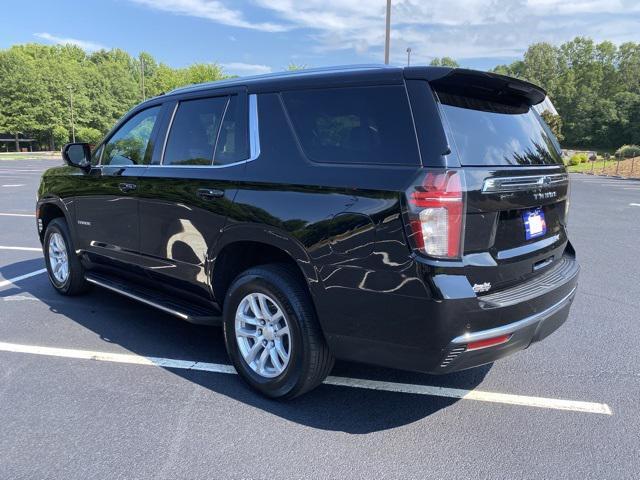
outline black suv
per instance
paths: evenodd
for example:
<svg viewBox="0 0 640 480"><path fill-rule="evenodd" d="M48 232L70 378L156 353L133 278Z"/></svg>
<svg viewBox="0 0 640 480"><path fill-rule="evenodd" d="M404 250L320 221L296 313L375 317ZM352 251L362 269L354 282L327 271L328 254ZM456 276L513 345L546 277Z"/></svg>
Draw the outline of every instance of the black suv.
<svg viewBox="0 0 640 480"><path fill-rule="evenodd" d="M95 284L195 323L222 324L229 356L240 375L254 388L271 397L295 397L320 384L332 368L334 358L433 373L444 373L488 363L522 349L552 333L566 320L576 290L579 267L567 236L568 180L556 139L532 106L545 100L545 92L533 84L490 73L440 67L396 67L363 66L302 71L216 82L182 88L145 102L131 110L92 152L87 144L67 144L62 152L67 165L46 171L39 189L36 218L52 285L62 294L74 295Z"/></svg>

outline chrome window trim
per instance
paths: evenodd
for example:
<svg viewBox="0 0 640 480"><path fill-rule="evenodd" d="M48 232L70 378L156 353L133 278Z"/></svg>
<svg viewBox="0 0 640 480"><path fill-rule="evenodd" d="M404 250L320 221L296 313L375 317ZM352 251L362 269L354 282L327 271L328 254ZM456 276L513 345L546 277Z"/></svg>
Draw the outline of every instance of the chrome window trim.
<svg viewBox="0 0 640 480"><path fill-rule="evenodd" d="M260 154L260 144L258 118L258 102L256 93L249 95L249 130L250 158L227 164L221 165L211 164L213 165L166 165L162 163L155 165L146 165L143 167L156 168L193 168L200 169L223 168L235 166L247 163L257 159ZM167 130L165 145L168 138L168 133L173 122L173 115ZM163 147L161 162L164 162L164 145ZM177 102L174 111L174 115L176 109L180 102ZM224 121L224 116L222 120ZM216 148L217 150L217 141ZM215 150L214 155L215 158Z"/></svg>
<svg viewBox="0 0 640 480"><path fill-rule="evenodd" d="M121 168L192 168L200 169L223 168L235 166L248 163L255 160L259 157L261 152L259 131L258 114L258 101L257 94L251 94L249 97L249 130L250 158L233 163L222 165L166 165L162 164L134 165L121 166ZM179 103L178 101L174 107L170 122L165 133L165 139L162 152L161 163L164 159L164 151L173 119ZM103 165L98 166L103 167Z"/></svg>
<svg viewBox="0 0 640 480"><path fill-rule="evenodd" d="M250 157L247 161L252 161L258 158L261 152L260 145L259 127L258 110L258 100L256 94L251 94L249 97L249 131L250 153Z"/></svg>
<svg viewBox="0 0 640 480"><path fill-rule="evenodd" d="M174 106L172 112L165 134L161 152L160 159L160 165L162 165L164 161L165 152L169 136L174 120L177 110L181 102L177 101Z"/></svg>

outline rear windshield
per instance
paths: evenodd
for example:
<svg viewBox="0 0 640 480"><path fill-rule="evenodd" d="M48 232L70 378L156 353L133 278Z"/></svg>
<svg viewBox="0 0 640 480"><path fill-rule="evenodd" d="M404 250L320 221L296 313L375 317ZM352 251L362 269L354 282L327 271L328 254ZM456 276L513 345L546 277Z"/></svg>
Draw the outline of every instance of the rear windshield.
<svg viewBox="0 0 640 480"><path fill-rule="evenodd" d="M549 165L562 164L559 146L552 133L534 109L525 104L501 103L491 100L469 97L457 94L438 92L441 108L448 124L451 138L460 156L461 164L467 166Z"/></svg>

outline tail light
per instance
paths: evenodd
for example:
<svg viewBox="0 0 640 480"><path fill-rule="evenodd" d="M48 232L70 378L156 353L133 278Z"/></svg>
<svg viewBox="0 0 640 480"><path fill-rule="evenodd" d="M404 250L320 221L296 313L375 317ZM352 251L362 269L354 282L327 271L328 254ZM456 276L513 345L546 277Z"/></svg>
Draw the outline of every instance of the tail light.
<svg viewBox="0 0 640 480"><path fill-rule="evenodd" d="M462 251L462 239L464 207L462 177L459 171L432 172L427 173L421 185L414 186L407 194L410 210L410 236L416 249L427 255L440 258L460 258Z"/></svg>

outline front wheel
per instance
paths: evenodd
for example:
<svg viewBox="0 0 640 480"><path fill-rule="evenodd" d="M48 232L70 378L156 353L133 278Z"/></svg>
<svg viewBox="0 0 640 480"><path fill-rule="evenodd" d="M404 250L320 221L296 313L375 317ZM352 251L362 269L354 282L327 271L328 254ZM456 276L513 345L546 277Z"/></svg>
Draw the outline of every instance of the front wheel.
<svg viewBox="0 0 640 480"><path fill-rule="evenodd" d="M57 292L66 295L76 295L87 290L88 286L84 276L84 269L78 257L75 253L67 225L64 219L60 218L56 218L49 223L46 230L44 238L43 249L49 278L50 282Z"/></svg>
<svg viewBox="0 0 640 480"><path fill-rule="evenodd" d="M273 264L252 268L239 275L228 290L224 306L224 329L226 346L230 357L237 371L246 382L261 393L272 398L293 398L314 388L324 380L333 366L333 357L329 351L317 320L310 296L302 282L288 265Z"/></svg>

